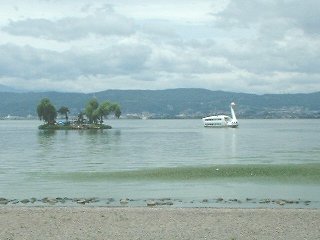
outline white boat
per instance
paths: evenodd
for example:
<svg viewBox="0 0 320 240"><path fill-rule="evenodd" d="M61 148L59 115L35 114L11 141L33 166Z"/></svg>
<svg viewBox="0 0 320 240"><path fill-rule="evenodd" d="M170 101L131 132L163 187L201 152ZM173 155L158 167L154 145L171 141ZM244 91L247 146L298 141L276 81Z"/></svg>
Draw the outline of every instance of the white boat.
<svg viewBox="0 0 320 240"><path fill-rule="evenodd" d="M234 108L235 104L233 101L230 105L231 111L231 117L226 115L209 116L207 117L202 118L202 120L205 128L206 127L230 127L234 128L238 127L238 123L237 119L235 115Z"/></svg>

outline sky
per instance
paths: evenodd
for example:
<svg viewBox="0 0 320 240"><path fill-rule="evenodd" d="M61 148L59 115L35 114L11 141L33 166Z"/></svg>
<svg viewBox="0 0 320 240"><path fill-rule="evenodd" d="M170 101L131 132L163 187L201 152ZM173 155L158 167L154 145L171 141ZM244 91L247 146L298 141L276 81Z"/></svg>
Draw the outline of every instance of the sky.
<svg viewBox="0 0 320 240"><path fill-rule="evenodd" d="M272 93L306 93L320 91L320 0L152 0L1 0L0 19L0 84L15 88L33 91L95 92L110 89L150 89L197 88L259 94Z"/></svg>

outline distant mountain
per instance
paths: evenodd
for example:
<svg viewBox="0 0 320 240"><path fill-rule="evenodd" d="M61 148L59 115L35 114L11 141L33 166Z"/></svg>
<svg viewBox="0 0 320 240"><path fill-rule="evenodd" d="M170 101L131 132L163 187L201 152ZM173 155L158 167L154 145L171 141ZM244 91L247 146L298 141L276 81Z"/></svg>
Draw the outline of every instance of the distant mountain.
<svg viewBox="0 0 320 240"><path fill-rule="evenodd" d="M11 115L19 116L36 115L36 107L42 98L48 97L58 109L61 106L68 106L72 114L76 115L79 111L83 110L88 100L95 97L101 102L107 100L121 104L123 116L138 117L143 115L152 118L198 118L212 114L225 113L229 114L229 105L233 101L237 104L236 109L237 116L240 118L320 118L320 92L307 94L270 94L260 95L218 91L212 91L204 89L170 89L168 90L109 90L90 94L76 93L43 92L39 93L22 93L0 92L0 117Z"/></svg>
<svg viewBox="0 0 320 240"><path fill-rule="evenodd" d="M0 84L0 92L23 92L23 90L16 89L11 87L9 87L5 85Z"/></svg>

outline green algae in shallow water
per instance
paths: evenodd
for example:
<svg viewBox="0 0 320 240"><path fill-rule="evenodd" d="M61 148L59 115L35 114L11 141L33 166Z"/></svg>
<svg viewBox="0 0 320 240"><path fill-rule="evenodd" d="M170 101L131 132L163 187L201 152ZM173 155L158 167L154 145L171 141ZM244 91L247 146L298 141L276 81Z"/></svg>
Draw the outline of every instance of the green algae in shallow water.
<svg viewBox="0 0 320 240"><path fill-rule="evenodd" d="M254 182L265 181L269 181L291 183L309 183L311 184L320 183L320 164L303 164L281 165L267 165L261 164L259 165L219 165L203 167L184 167L166 168L148 169L127 171L111 172L80 172L58 173L47 173L46 175L51 178L74 181L83 181L124 180L133 180L137 181L142 180L158 181L205 180L220 180Z"/></svg>

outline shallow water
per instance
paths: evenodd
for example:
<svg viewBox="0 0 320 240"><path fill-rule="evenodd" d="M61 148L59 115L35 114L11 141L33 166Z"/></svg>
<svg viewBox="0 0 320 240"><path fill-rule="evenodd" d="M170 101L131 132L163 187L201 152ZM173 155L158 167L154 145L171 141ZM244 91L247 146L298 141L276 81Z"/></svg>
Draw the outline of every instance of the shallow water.
<svg viewBox="0 0 320 240"><path fill-rule="evenodd" d="M114 127L110 130L54 131L37 130L40 121L0 121L0 147L0 197L13 199L53 197L96 197L100 199L113 198L117 200L121 198L142 199L163 198L176 199L179 206L203 206L204 199L207 205L215 205L214 199L256 199L291 199L312 202L307 205L300 204L299 207L320 207L320 120L240 120L240 127L236 129L223 128L219 129L204 128L200 120L112 120L107 123ZM262 207L258 204L252 207Z"/></svg>

